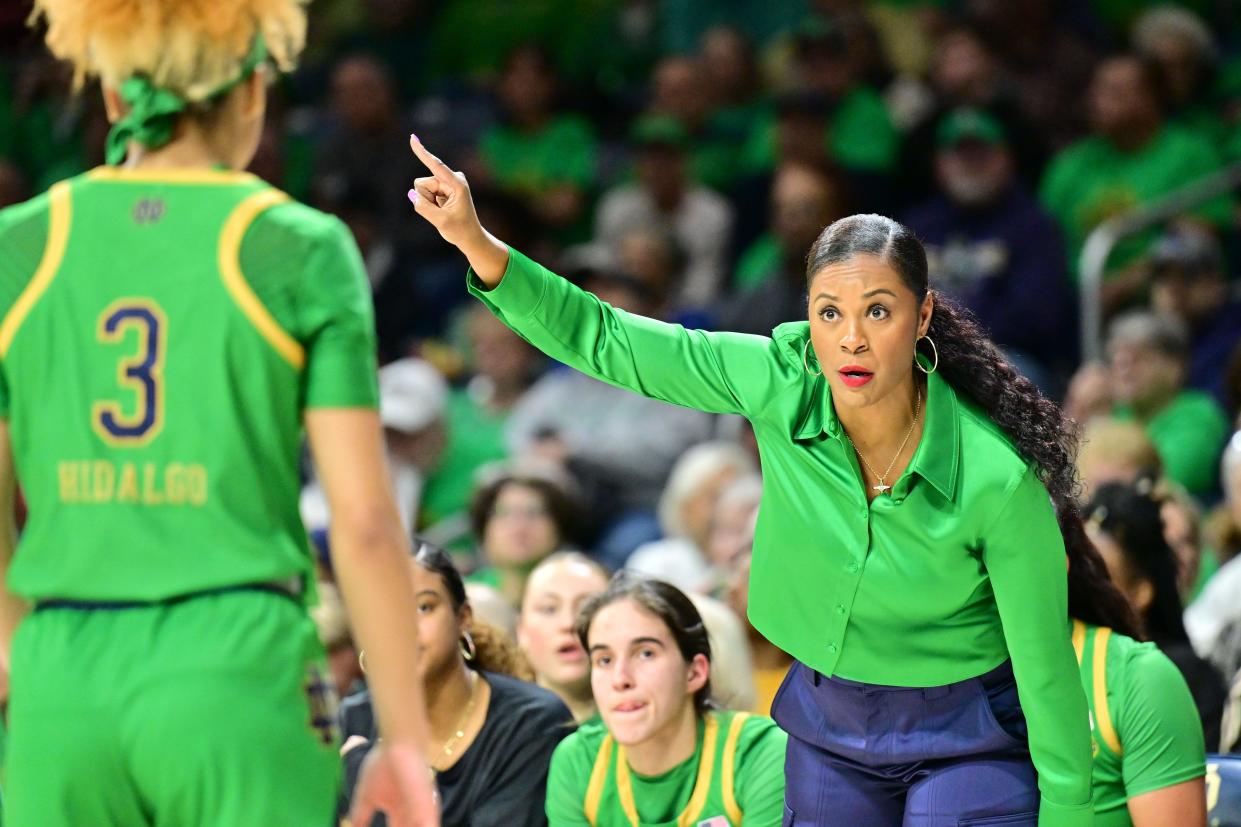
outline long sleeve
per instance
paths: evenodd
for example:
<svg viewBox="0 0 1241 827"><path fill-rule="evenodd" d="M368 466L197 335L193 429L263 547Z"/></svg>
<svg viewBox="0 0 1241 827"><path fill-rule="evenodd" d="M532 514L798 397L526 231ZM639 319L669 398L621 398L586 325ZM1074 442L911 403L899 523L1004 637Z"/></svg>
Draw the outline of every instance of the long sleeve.
<svg viewBox="0 0 1241 827"><path fill-rule="evenodd" d="M991 529L983 537L983 559L991 581L1024 712L1028 723L1030 752L1037 771L1041 798L1039 824L1043 827L1074 827L1093 823L1091 783L1092 761L1088 710L1069 633L1065 548L1049 495L1031 467L1014 484Z"/></svg>
<svg viewBox="0 0 1241 827"><path fill-rule="evenodd" d="M715 413L730 413L755 416L784 388L773 341L767 337L693 330L628 313L612 307L561 278L513 249L502 282L489 291L471 270L468 279L469 290L513 330L548 355L588 375L656 399Z"/></svg>

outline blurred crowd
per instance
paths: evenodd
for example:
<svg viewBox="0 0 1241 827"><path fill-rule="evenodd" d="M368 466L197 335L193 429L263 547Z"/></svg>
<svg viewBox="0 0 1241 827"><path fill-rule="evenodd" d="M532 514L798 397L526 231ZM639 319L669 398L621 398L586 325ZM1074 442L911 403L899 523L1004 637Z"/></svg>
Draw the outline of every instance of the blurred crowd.
<svg viewBox="0 0 1241 827"><path fill-rule="evenodd" d="M879 212L901 219L927 244L933 288L960 298L1017 366L1082 425L1082 505L1111 573L1145 623L1145 634L1179 666L1196 700L1210 751L1241 749L1241 200L1227 192L1194 204L1165 223L1122 239L1108 260L1100 298L1106 336L1102 360L1083 363L1079 345L1080 254L1092 229L1241 162L1241 6L1234 0L1184 2L1002 0L316 0L311 9L310 47L298 71L278 81L254 173L347 222L363 254L375 297L382 406L394 483L408 530L450 551L475 612L519 648L539 683L557 693L580 720L593 706L570 635L576 604L607 584L606 572L629 568L670 582L693 596L717 643L713 684L731 706L765 712L790 661L744 621L752 527L763 484L749 424L639 397L550 363L467 296L462 259L411 213L404 193L421 170L406 146L411 132L469 178L483 223L493 234L621 309L689 326L765 334L781 322L806 318L805 253L823 226L851 212ZM107 123L97 94L76 94L13 3L0 10L0 207L101 162ZM326 597L319 618L342 692L363 678L323 560ZM308 469L303 514L323 551L328 515Z"/></svg>

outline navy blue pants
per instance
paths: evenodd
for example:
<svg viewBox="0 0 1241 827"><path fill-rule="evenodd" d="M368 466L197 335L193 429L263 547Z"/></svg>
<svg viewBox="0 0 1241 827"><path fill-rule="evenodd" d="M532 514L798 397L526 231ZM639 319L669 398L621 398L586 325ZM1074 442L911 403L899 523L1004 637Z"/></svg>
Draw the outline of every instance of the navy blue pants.
<svg viewBox="0 0 1241 827"><path fill-rule="evenodd" d="M834 827L957 827L961 825L1037 826L1039 799L1036 774L1028 752L1025 722L1009 662L984 675L949 685L925 688L879 686L823 676L800 662L793 666L773 701L772 716L790 736L786 758L786 801L783 825Z"/></svg>

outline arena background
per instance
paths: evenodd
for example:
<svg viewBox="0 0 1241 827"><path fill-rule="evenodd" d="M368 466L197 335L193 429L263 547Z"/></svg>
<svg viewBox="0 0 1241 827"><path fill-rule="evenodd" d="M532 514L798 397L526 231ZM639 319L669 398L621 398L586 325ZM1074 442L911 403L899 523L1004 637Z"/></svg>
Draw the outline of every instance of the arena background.
<svg viewBox="0 0 1241 827"><path fill-rule="evenodd" d="M462 258L411 212L405 193L422 169L407 147L412 132L468 177L485 226L515 247L622 308L695 327L761 333L805 315L805 253L821 227L851 212L878 212L906 222L928 246L933 287L963 301L1018 368L1082 424L1083 500L1106 481L1128 483L1162 498L1165 534L1180 563L1177 584L1196 667L1185 670L1214 753L1241 751L1241 199L1241 2L1220 0L1173 4L1122 0L875 0L316 0L310 7L309 44L297 70L275 82L254 174L346 222L363 253L374 296L385 423L399 504L408 529L453 551L479 613L512 635L526 575L537 560L558 549L577 548L613 569L629 566L717 600L748 655L719 665L717 684L739 706L763 709L786 665L743 621L746 557L762 477L747 423L647 401L549 363L467 296ZM26 199L64 178L100 165L108 126L96 87L75 94L70 73L49 56L21 0L0 6L0 208ZM308 462L302 514L322 556L323 603L316 612L342 695L364 680L330 581L323 503ZM508 474L543 484L534 527L498 518L493 485ZM1225 757L1207 785L1215 824L1241 824L1237 774Z"/></svg>

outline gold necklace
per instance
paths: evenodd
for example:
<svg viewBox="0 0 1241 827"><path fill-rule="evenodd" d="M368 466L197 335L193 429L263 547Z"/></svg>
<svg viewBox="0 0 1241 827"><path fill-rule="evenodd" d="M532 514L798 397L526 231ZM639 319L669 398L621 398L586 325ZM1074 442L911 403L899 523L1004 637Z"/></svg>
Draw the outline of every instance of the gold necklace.
<svg viewBox="0 0 1241 827"><path fill-rule="evenodd" d="M470 679L469 699L465 709L452 735L446 740L441 748L440 755L441 764L446 759L451 759L453 755L453 750L459 741L465 737L465 728L471 716L475 705L477 694L477 674L470 670Z"/></svg>
<svg viewBox="0 0 1241 827"><path fill-rule="evenodd" d="M878 484L871 486L871 489L881 494L889 492L892 486L885 484L886 477L891 470L902 453L918 422L921 404L921 394L919 389L916 393L915 413L910 428L892 460L882 474L878 474L870 464L857 446L853 443L847 432L844 434L865 466L873 476L878 479Z"/></svg>

